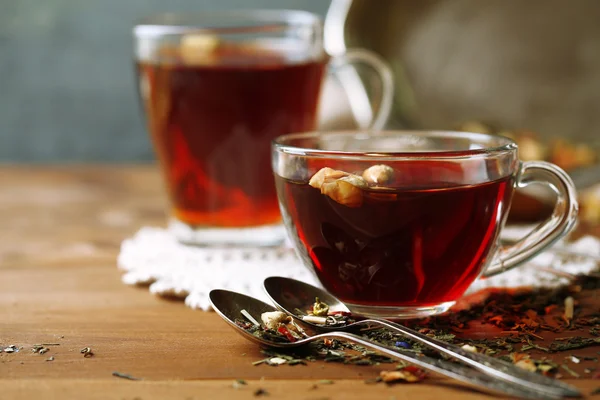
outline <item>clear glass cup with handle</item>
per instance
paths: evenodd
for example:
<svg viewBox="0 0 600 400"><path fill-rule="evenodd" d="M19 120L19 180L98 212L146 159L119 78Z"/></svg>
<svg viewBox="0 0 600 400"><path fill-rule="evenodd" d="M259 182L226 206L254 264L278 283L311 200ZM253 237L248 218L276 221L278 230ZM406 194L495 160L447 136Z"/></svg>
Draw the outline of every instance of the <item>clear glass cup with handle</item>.
<svg viewBox="0 0 600 400"><path fill-rule="evenodd" d="M318 104L323 81L328 72L342 71L345 66L365 64L379 76L379 83L374 89L373 103L377 104L372 129L380 129L389 115L392 97L392 74L385 62L372 52L356 49L331 58L323 48L323 26L320 17L305 11L239 10L187 15L166 14L148 18L134 27L135 58L138 86L150 134L170 199L170 227L181 242L205 245L275 245L282 242L285 236L270 167L270 142L278 135L316 129Z"/></svg>
<svg viewBox="0 0 600 400"><path fill-rule="evenodd" d="M284 221L299 256L327 290L340 299L354 312L364 315L401 318L423 317L445 312L459 299L476 279L493 276L518 266L535 256L569 232L576 224L578 209L576 190L570 177L556 165L542 161L519 161L517 145L510 139L498 136L464 132L416 131L349 131L335 133L313 132L284 135L273 141L272 162ZM499 236L504 226L515 190L535 184L544 185L554 191L557 198L553 214L521 240L511 245L500 245Z"/></svg>

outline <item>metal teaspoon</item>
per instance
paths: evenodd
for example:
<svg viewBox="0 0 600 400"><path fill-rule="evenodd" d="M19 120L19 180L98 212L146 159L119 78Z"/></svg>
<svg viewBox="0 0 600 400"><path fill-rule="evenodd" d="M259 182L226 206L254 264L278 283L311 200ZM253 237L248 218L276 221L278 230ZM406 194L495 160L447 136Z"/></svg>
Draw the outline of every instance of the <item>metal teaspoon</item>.
<svg viewBox="0 0 600 400"><path fill-rule="evenodd" d="M572 386L551 378L525 370L514 365L482 354L470 352L446 342L432 338L399 324L380 318L371 318L340 327L339 326L331 327L311 323L303 320L301 315L297 315L295 309L308 309L314 302L316 297L337 311L349 311L345 304L331 294L324 290L303 282L288 278L278 277L270 277L264 280L264 289L277 308L318 331L337 331L354 329L368 325L379 325L391 329L472 366L493 377L534 389L552 395L575 397L581 397L579 390Z"/></svg>
<svg viewBox="0 0 600 400"><path fill-rule="evenodd" d="M521 398L538 399L559 399L563 397L555 393L549 393L499 380L481 373L463 365L443 360L434 359L426 356L420 356L412 352L391 348L348 332L333 331L312 336L307 335L304 339L294 342L284 343L272 341L262 337L255 336L235 323L235 319L244 319L243 310L251 315L255 320L260 321L262 313L276 311L274 307L252 297L226 290L212 290L209 295L213 309L237 332L247 339L264 347L291 348L302 346L312 342L322 340L326 338L335 338L353 342L374 350L391 357L403 360L427 370L434 372L470 385L491 391Z"/></svg>

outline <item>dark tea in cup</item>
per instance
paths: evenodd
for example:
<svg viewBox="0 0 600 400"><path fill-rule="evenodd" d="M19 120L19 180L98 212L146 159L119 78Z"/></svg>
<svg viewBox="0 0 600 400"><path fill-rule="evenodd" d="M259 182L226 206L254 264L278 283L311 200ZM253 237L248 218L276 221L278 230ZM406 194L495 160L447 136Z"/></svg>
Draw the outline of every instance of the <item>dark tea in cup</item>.
<svg viewBox="0 0 600 400"><path fill-rule="evenodd" d="M296 62L286 59L282 53L257 46L215 43L214 48L204 49L185 44L178 48L166 47L154 59L137 63L138 76L147 93L143 97L153 142L162 167L173 208L172 215L182 222L194 226L247 227L275 224L281 219L271 171L269 142L281 133L309 130L315 127L318 100L323 75L327 60L324 56L317 60ZM202 51L210 53L205 57L198 56Z"/></svg>
<svg viewBox="0 0 600 400"><path fill-rule="evenodd" d="M434 314L447 310L485 270L489 275L508 268L519 253L511 254L511 248L498 250L498 238L507 216L516 183L530 182L534 172L537 180L548 179L544 174L557 168L549 164L521 167L516 157L516 146L508 139L474 134L422 132L384 132L368 134L341 133L292 135L276 139L274 147L274 167L277 189L287 228L304 263L311 268L325 288L343 301L353 310L362 314L398 317L415 317ZM553 220L538 232L560 236L572 226L576 204L572 198L564 210L566 217L559 228ZM537 234L534 241L519 243L517 250L535 249L533 256L550 242ZM565 198L569 197L570 180L564 179ZM526 172L519 180L519 171Z"/></svg>

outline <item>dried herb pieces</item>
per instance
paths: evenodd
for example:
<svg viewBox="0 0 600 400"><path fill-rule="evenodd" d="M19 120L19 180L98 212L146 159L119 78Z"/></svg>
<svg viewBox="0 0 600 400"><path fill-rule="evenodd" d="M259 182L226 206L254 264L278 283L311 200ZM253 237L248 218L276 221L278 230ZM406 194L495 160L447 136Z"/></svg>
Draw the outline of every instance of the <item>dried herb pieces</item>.
<svg viewBox="0 0 600 400"><path fill-rule="evenodd" d="M286 324L291 322L292 318L284 312L278 311L274 311L272 312L266 312L261 314L261 319L265 327L269 329L276 330L282 324ZM248 313L247 318L251 317ZM251 319L254 320L254 318Z"/></svg>
<svg viewBox="0 0 600 400"><path fill-rule="evenodd" d="M132 376L128 374L121 373L117 371L113 371L115 372L112 372L112 376L124 379L138 381L138 380L142 380L141 378L137 378Z"/></svg>
<svg viewBox="0 0 600 400"><path fill-rule="evenodd" d="M417 367L413 366L406 366L402 368L392 371L381 371L380 373L381 381L388 383L404 382L408 383L412 383L419 382L425 379L426 375L425 371Z"/></svg>
<svg viewBox="0 0 600 400"><path fill-rule="evenodd" d="M265 396L269 394L267 390L263 388L259 388L255 390L253 394L255 397L264 396Z"/></svg>
<svg viewBox="0 0 600 400"><path fill-rule="evenodd" d="M574 371L569 367L565 364L562 364L561 367L563 369L567 372L572 376L579 379L580 375Z"/></svg>
<svg viewBox="0 0 600 400"><path fill-rule="evenodd" d="M327 379L323 379L321 380L320 380L316 383L323 385L329 385L334 383L334 381L332 380Z"/></svg>
<svg viewBox="0 0 600 400"><path fill-rule="evenodd" d="M11 353L18 352L19 350L19 348L15 345L9 345L3 349L5 353Z"/></svg>
<svg viewBox="0 0 600 400"><path fill-rule="evenodd" d="M94 354L91 348L89 347L85 347L80 350L81 355L82 353L84 358L88 358L94 356Z"/></svg>
<svg viewBox="0 0 600 400"><path fill-rule="evenodd" d="M587 347L600 345L600 337L592 338L587 338L579 336L574 336L565 341L556 340L550 344L549 348L550 352L557 352L570 350L583 348Z"/></svg>
<svg viewBox="0 0 600 400"><path fill-rule="evenodd" d="M325 303L320 301L318 297L317 297L313 306L312 311L312 315L321 317L325 317L328 315L329 311L329 306Z"/></svg>
<svg viewBox="0 0 600 400"><path fill-rule="evenodd" d="M329 306L317 297L310 310L305 313L298 309L295 310L296 316L302 319L303 321L317 325L325 325L331 327L341 327L352 323L356 321L351 315L351 313L343 311L332 311Z"/></svg>
<svg viewBox="0 0 600 400"><path fill-rule="evenodd" d="M597 362L597 357L584 357L580 354L568 354L574 350L600 345L600 312L585 306L587 297L581 297L584 290L600 290L600 276L578 276L573 284L553 289L544 289L533 291L491 290L478 298L479 302L445 315L403 322L408 326L430 337L457 345L469 351L475 351L514 363L521 368L549 376L557 376L559 372L573 376L600 377L595 368L583 363ZM255 365L287 365L305 364L314 360L366 366L397 362L395 360L368 350L361 346L333 339L326 339L289 351L264 351L266 359L255 361ZM402 335L377 326L368 326L355 330L359 335L384 345L440 359L450 359L422 344ZM250 333L265 339L283 343L292 341L286 323L283 329L269 329L265 325L256 326L244 318L235 322ZM325 309L320 300L317 299L309 311L295 310L297 316L316 318L326 324L355 322L350 314L328 310L327 316L314 315L314 309ZM496 331L495 336L475 339L469 338L469 329L479 325L493 325L492 331ZM560 357L566 362L557 364L544 356L539 359L530 356L541 352L549 354L570 352ZM384 380L382 376L367 381L373 383ZM560 336L552 340L548 337L555 337L558 332ZM386 379L391 380L396 374L392 374ZM398 370L402 371L405 365L401 365ZM572 303L574 312L569 311ZM579 303L585 307L578 308Z"/></svg>
<svg viewBox="0 0 600 400"><path fill-rule="evenodd" d="M256 326L258 326L260 325L256 319L255 319L245 310L241 310L241 314Z"/></svg>
<svg viewBox="0 0 600 400"><path fill-rule="evenodd" d="M566 297L564 302L565 306L564 318L569 324L572 319L573 319L574 311L574 301L573 297L569 296L567 297Z"/></svg>
<svg viewBox="0 0 600 400"><path fill-rule="evenodd" d="M241 379L237 379L237 380L233 382L232 386L234 389L238 389L242 387L243 386L247 385L247 383L245 380Z"/></svg>

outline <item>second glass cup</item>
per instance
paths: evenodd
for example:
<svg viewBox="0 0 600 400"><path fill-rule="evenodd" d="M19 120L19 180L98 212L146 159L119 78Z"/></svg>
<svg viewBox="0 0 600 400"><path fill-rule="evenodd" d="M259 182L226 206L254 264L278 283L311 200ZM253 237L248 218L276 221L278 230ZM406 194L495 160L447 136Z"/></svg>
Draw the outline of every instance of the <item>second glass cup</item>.
<svg viewBox="0 0 600 400"><path fill-rule="evenodd" d="M135 54L140 96L144 106L148 127L167 187L171 204L171 227L180 241L206 245L219 244L272 245L280 243L285 238L270 163L270 142L279 135L315 129L321 87L328 65L336 67L354 63L368 64L377 72L381 81L377 102L379 106L372 128L380 129L389 115L393 88L391 71L377 55L364 50L350 50L341 57L330 58L323 49L322 23L318 16L302 11L234 11L197 15L161 15L144 21L134 28Z"/></svg>

